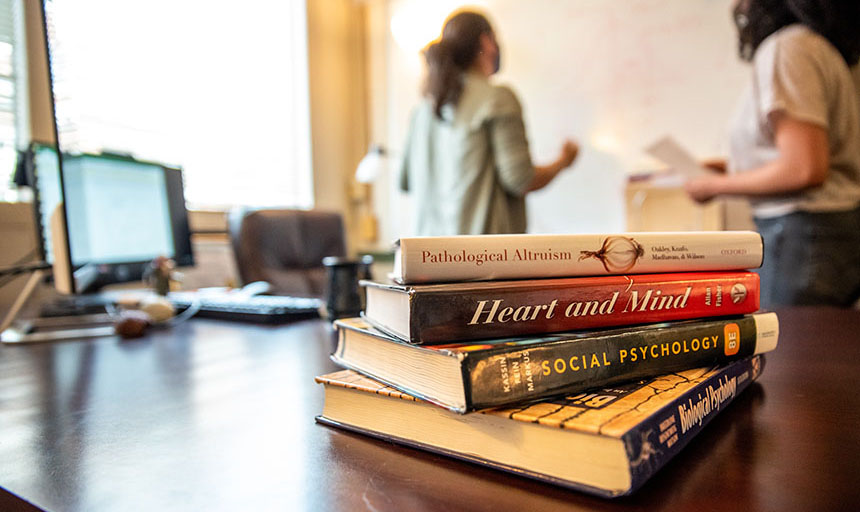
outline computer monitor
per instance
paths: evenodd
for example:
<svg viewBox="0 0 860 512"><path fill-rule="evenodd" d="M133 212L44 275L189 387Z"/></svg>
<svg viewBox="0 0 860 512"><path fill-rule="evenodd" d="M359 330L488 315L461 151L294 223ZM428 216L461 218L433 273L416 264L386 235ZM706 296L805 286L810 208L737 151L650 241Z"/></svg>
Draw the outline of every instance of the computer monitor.
<svg viewBox="0 0 860 512"><path fill-rule="evenodd" d="M38 144L34 149L34 178L37 218L44 259L54 265L54 283L62 293L84 293L97 290L108 284L141 281L149 263L158 256L170 257L179 266L194 265L181 169L111 154L63 154L60 164L55 148Z"/></svg>
<svg viewBox="0 0 860 512"><path fill-rule="evenodd" d="M53 265L55 287L61 292L78 294L96 290L107 284L139 281L154 257L165 256L173 259L179 267L194 265L181 169L117 154L74 152L63 146L70 134L58 129L52 36L53 32L48 26L44 3L40 2L45 47L48 60L49 95L53 116L52 130L57 144L33 144L33 180L43 260ZM84 147L99 147L96 140Z"/></svg>

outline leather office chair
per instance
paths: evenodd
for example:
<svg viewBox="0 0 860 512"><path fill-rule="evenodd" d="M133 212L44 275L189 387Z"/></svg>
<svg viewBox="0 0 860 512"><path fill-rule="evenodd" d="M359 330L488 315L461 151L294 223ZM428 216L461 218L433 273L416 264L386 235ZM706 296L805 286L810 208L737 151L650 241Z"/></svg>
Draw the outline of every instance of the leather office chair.
<svg viewBox="0 0 860 512"><path fill-rule="evenodd" d="M263 209L258 210L238 209L230 212L228 224L239 275L244 284L256 281L267 281L273 286L269 292L275 294L323 298L325 294L326 270L321 261L326 256L346 256L345 234L342 217L339 213L309 210Z"/></svg>

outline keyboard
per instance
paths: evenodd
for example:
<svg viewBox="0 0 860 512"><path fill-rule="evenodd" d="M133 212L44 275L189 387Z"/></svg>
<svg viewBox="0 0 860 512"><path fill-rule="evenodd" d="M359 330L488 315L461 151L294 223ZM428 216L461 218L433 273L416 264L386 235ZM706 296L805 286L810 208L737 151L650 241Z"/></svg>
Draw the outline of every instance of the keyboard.
<svg viewBox="0 0 860 512"><path fill-rule="evenodd" d="M168 300L181 312L191 307L200 308L194 315L195 317L266 324L277 324L318 317L323 301L319 299L287 296L254 295L250 296L240 293L203 294L196 292L173 292L168 295Z"/></svg>

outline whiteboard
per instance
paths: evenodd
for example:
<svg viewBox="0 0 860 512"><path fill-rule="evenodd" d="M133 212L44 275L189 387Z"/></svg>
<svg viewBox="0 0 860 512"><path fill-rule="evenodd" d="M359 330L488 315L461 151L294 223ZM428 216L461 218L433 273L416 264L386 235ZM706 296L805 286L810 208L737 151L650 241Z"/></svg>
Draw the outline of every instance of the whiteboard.
<svg viewBox="0 0 860 512"><path fill-rule="evenodd" d="M625 230L624 186L628 175L658 166L641 149L663 135L672 135L699 158L725 155L727 127L736 102L748 78L749 68L737 58L735 30L730 15L732 0L486 0L477 6L490 16L502 49L502 70L494 80L512 86L524 106L526 127L535 164L547 163L554 159L565 136L578 140L582 149L578 161L545 189L528 195L529 232L539 233L570 232L616 232ZM421 56L391 35L387 56L387 144L396 152L402 145L410 110L418 99L422 75ZM444 17L458 2L440 2L436 13L442 19L431 19L426 2L404 0L389 2L388 15L392 30L412 9L434 26L437 35ZM381 214L397 236L408 233L409 198L400 196L389 183L389 192L394 199Z"/></svg>

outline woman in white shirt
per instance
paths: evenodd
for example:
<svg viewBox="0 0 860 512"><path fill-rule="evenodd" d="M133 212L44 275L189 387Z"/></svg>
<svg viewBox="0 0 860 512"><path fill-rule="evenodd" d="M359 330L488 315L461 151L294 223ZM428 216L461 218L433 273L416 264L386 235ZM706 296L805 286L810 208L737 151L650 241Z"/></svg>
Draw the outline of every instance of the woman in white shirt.
<svg viewBox="0 0 860 512"><path fill-rule="evenodd" d="M685 187L690 197L701 202L723 194L749 197L757 227L764 239L765 257L761 270L763 307L798 304L827 304L848 307L860 297L860 91L855 80L860 49L860 3L856 0L739 0L734 9L742 59L752 62L752 79L732 123L728 174L707 176L689 181Z"/></svg>

